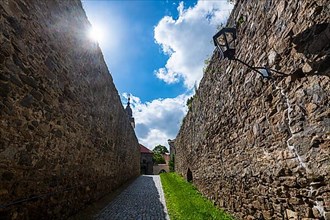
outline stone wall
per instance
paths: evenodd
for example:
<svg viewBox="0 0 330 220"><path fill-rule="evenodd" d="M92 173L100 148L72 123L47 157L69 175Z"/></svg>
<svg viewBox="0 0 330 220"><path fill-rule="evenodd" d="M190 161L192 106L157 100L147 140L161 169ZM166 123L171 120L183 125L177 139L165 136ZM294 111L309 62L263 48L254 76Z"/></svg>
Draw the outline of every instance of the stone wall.
<svg viewBox="0 0 330 220"><path fill-rule="evenodd" d="M280 78L280 74L269 80L263 79L255 72L249 71L246 67L235 61L220 61L215 52L206 71L194 98L191 108L184 120L175 142L176 152L176 171L187 178L188 169L191 169L193 182L202 193L213 201L218 206L226 209L239 219L330 219L330 79L330 46L329 5L327 0L299 1L300 0L284 1L263 0L257 1L242 0L237 3L230 17L228 26L237 26L238 41L236 57L254 66L267 66L287 74Z"/></svg>
<svg viewBox="0 0 330 220"><path fill-rule="evenodd" d="M91 27L79 0L64 1L58 0L47 1L41 0L0 0L0 178L0 219L63 219L95 200L112 191L128 180L139 175L140 152L136 136L128 120L98 45L87 38L87 30Z"/></svg>
<svg viewBox="0 0 330 220"><path fill-rule="evenodd" d="M163 172L167 172L166 173L170 172L169 165L167 164L156 164L158 165L154 165L153 168L153 173L154 175L158 175Z"/></svg>

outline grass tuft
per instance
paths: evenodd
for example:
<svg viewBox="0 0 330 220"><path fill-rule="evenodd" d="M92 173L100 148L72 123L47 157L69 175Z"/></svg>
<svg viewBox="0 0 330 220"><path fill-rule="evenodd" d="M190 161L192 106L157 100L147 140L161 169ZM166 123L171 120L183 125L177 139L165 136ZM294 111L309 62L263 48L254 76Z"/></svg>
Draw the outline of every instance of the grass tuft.
<svg viewBox="0 0 330 220"><path fill-rule="evenodd" d="M216 208L209 200L202 196L192 184L187 182L181 177L175 173L164 173L160 175L163 188L165 196L167 207L171 220L233 220L234 218L227 214L222 210Z"/></svg>

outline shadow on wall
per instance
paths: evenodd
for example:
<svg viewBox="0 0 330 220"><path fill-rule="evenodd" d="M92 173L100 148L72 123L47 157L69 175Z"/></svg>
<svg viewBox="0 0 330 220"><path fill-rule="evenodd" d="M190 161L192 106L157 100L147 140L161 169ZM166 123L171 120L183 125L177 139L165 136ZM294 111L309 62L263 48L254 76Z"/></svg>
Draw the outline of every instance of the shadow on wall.
<svg viewBox="0 0 330 220"><path fill-rule="evenodd" d="M144 219L144 216L148 216L152 219L166 220L166 216L164 206L160 201L160 195L153 179L151 176L141 176L137 179L117 197L106 207L102 211L95 219L105 219L120 220L129 218L132 219ZM151 206L154 209L150 209Z"/></svg>
<svg viewBox="0 0 330 220"><path fill-rule="evenodd" d="M308 28L302 32L293 37L292 42L296 45L295 50L296 48L297 52L302 53L309 59L314 55L318 55L315 59L316 62L311 62L311 67L310 71L305 75L324 75L330 77L330 73L329 69L330 65L330 27L329 23L320 23L322 24L317 24ZM302 68L297 71L299 71L303 74Z"/></svg>

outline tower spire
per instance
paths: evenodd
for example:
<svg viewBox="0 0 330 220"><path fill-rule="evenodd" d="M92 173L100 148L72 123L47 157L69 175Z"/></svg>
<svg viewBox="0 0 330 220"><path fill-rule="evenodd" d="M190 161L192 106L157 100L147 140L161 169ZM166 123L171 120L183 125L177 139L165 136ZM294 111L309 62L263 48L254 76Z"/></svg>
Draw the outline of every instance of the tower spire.
<svg viewBox="0 0 330 220"><path fill-rule="evenodd" d="M127 105L125 109L126 113L133 128L135 128L135 121L133 116L131 107L130 106L130 96L132 95L128 94L127 101Z"/></svg>
<svg viewBox="0 0 330 220"><path fill-rule="evenodd" d="M127 106L130 106L130 94L128 94L128 97Z"/></svg>

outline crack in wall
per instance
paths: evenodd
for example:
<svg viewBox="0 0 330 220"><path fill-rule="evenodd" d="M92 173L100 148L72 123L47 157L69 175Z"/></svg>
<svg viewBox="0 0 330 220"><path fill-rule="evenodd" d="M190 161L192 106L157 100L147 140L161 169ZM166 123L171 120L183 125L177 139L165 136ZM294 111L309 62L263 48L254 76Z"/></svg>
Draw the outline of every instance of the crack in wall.
<svg viewBox="0 0 330 220"><path fill-rule="evenodd" d="M291 125L292 119L290 115L290 114L293 110L293 109L289 101L288 95L284 92L284 89L278 86L273 82L273 84L275 87L275 89L280 91L281 95L285 98L286 102L287 108L283 113L284 118L285 116L286 111L287 113L286 119L287 117L289 131L291 136L287 139L286 143L288 148L295 156L295 157L299 163L300 167L303 167L306 171L308 173L312 172L311 171L298 153L296 148L295 145L290 143L293 139L297 137L301 137L300 133L302 133L303 132L294 133L293 130L290 125ZM308 185L310 185L310 190L308 193L308 195L314 203L313 208L316 208L319 212L321 216L325 217L325 212L324 208L323 201L318 201L314 199L312 199L313 195L313 192L315 192L317 188L317 187L314 186L315 182L312 182Z"/></svg>
<svg viewBox="0 0 330 220"><path fill-rule="evenodd" d="M302 167L307 171L305 172L311 171L298 153L296 148L295 145L290 143L294 138L301 136L299 133L294 133L292 128L291 127L292 119L290 115L290 114L293 110L293 109L289 101L288 95L284 92L284 89L278 86L273 82L273 86L274 85L276 90L279 90L283 98L284 97L286 101L287 108L283 113L284 118L286 118L288 122L287 124L289 129L290 135L290 136L286 141L287 146L290 151L294 154L298 162L300 167ZM285 116L285 114L287 111L287 116Z"/></svg>
<svg viewBox="0 0 330 220"><path fill-rule="evenodd" d="M319 201L314 199L310 199L316 204L313 204L313 208L315 208L319 211L320 215L324 217L325 219L325 214L324 203L323 201ZM312 182L308 185L310 186L308 192L308 197L312 198L313 197L314 197L313 193L316 192L319 187L317 186L321 183L319 182Z"/></svg>

